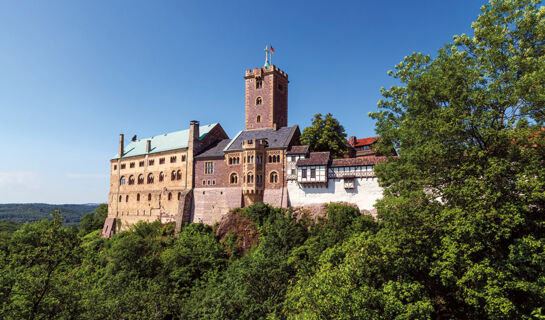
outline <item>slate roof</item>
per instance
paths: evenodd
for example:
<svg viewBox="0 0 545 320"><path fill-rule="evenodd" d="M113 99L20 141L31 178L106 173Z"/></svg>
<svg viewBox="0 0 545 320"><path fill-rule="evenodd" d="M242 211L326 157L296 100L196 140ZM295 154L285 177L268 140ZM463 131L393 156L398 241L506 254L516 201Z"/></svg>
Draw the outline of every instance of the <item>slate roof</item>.
<svg viewBox="0 0 545 320"><path fill-rule="evenodd" d="M242 148L242 142L246 140L259 139L266 140L268 143L268 148L287 148L294 134L298 129L297 125L289 127L282 127L276 130L270 129L253 130L241 131L231 142L225 149L224 151L241 150Z"/></svg>
<svg viewBox="0 0 545 320"><path fill-rule="evenodd" d="M311 152L309 158L305 158L301 159L298 160L296 165L298 166L319 165L327 165L329 161L330 152Z"/></svg>
<svg viewBox="0 0 545 320"><path fill-rule="evenodd" d="M351 158L333 159L331 162L330 167L342 167L353 166L368 165L372 165L380 163L387 161L387 158L383 156L374 156L370 155L372 156L362 157Z"/></svg>
<svg viewBox="0 0 545 320"><path fill-rule="evenodd" d="M309 146L305 145L300 145L302 146L292 146L290 150L286 153L289 154L307 154L309 150Z"/></svg>
<svg viewBox="0 0 545 320"><path fill-rule="evenodd" d="M124 147L124 153L121 158L125 158L149 154L178 149L186 148L188 147L189 133L189 129L178 131L136 140L137 141L132 141ZM217 122L212 124L200 126L199 131L200 135L199 139L203 139L210 130L219 124ZM146 153L146 141L151 139L151 149L149 153ZM112 159L119 159L119 154L116 154Z"/></svg>
<svg viewBox="0 0 545 320"><path fill-rule="evenodd" d="M224 155L224 148L228 145L231 140L232 139L225 139L219 141L212 145L206 150L194 157L197 159L200 158L206 158L223 157Z"/></svg>

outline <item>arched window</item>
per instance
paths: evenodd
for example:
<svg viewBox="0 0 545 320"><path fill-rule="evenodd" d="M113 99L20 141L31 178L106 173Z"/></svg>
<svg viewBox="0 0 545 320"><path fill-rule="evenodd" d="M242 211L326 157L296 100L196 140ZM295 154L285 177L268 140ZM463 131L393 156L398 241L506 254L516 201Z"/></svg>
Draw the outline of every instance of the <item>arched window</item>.
<svg viewBox="0 0 545 320"><path fill-rule="evenodd" d="M137 201L140 201L140 194L137 194Z"/></svg>
<svg viewBox="0 0 545 320"><path fill-rule="evenodd" d="M230 176L230 183L233 184L237 184L238 182L238 177L236 173L232 173Z"/></svg>
<svg viewBox="0 0 545 320"><path fill-rule="evenodd" d="M172 199L172 195L169 191L168 196L168 200L171 200Z"/></svg>
<svg viewBox="0 0 545 320"><path fill-rule="evenodd" d="M181 192L178 192L177 199L180 200L181 200Z"/></svg>
<svg viewBox="0 0 545 320"><path fill-rule="evenodd" d="M247 175L247 183L253 183L254 181L254 177L252 172L249 172Z"/></svg>
<svg viewBox="0 0 545 320"><path fill-rule="evenodd" d="M120 185L125 185L126 183L126 179L123 175L120 179Z"/></svg>
<svg viewBox="0 0 545 320"><path fill-rule="evenodd" d="M151 201L151 193L149 193L148 196L148 201Z"/></svg>
<svg viewBox="0 0 545 320"><path fill-rule="evenodd" d="M138 177L138 184L143 184L144 182L144 177L141 173Z"/></svg>
<svg viewBox="0 0 545 320"><path fill-rule="evenodd" d="M256 105L261 105L262 103L262 98L261 97L257 97L256 101Z"/></svg>
<svg viewBox="0 0 545 320"><path fill-rule="evenodd" d="M129 199L129 195L126 195L126 201L127 203Z"/></svg>
<svg viewBox="0 0 545 320"><path fill-rule="evenodd" d="M229 158L228 162L230 166L231 165L233 164L233 158Z"/></svg>
<svg viewBox="0 0 545 320"><path fill-rule="evenodd" d="M119 198L119 202L122 202L122 195L120 195Z"/></svg>
<svg viewBox="0 0 545 320"><path fill-rule="evenodd" d="M153 184L154 182L154 177L152 173L150 173L149 175L148 173L147 179L147 183L149 184Z"/></svg>
<svg viewBox="0 0 545 320"><path fill-rule="evenodd" d="M171 173L171 179L173 182L176 178L176 173L177 172L173 171Z"/></svg>
<svg viewBox="0 0 545 320"><path fill-rule="evenodd" d="M159 177L159 182L162 182L164 180L164 176L163 172L160 172Z"/></svg>
<svg viewBox="0 0 545 320"><path fill-rule="evenodd" d="M276 158L276 162L280 162L280 155L277 155Z"/></svg>
<svg viewBox="0 0 545 320"><path fill-rule="evenodd" d="M270 183L278 183L278 175L276 171L274 171L270 173Z"/></svg>
<svg viewBox="0 0 545 320"><path fill-rule="evenodd" d="M128 183L130 185L134 185L135 179L133 175L132 174L129 178Z"/></svg>
<svg viewBox="0 0 545 320"><path fill-rule="evenodd" d="M258 115L256 121L258 123L262 122L261 121L261 117L262 116Z"/></svg>
<svg viewBox="0 0 545 320"><path fill-rule="evenodd" d="M269 155L268 160L269 163L272 163L272 156Z"/></svg>
<svg viewBox="0 0 545 320"><path fill-rule="evenodd" d="M182 175L181 170L178 170L176 174L177 178L177 180L181 180L182 179Z"/></svg>

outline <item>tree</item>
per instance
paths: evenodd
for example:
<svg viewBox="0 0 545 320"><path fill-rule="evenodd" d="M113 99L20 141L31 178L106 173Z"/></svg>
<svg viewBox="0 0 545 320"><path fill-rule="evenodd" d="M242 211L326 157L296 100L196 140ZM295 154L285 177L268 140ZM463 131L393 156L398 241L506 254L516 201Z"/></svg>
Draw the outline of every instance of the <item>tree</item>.
<svg viewBox="0 0 545 320"><path fill-rule="evenodd" d="M2 276L0 283L0 301L3 318L12 319L69 318L77 316L76 310L80 307L81 293L78 287L78 280L73 271L77 268L79 260L79 240L74 229L68 229L62 225L62 218L58 211L53 213L52 221L44 220L38 222L26 224L12 234L7 250L7 256L2 259L4 263L0 267L0 272Z"/></svg>
<svg viewBox="0 0 545 320"><path fill-rule="evenodd" d="M379 111L370 115L377 120L377 133L383 137L378 152L388 153L388 144L393 143L400 156L377 166L376 172L385 190L385 197L378 205L379 217L385 230L410 231L414 236L390 250L422 247L422 252L411 250L403 255L407 269L400 271L403 281L417 282L433 301L434 317L494 319L510 318L527 319L540 316L545 300L545 156L545 137L541 127L545 118L545 9L533 0L493 0L481 9L482 13L472 25L474 36L456 35L453 42L440 50L435 58L416 53L405 58L390 74L401 83L381 92L385 98L379 102Z"/></svg>
<svg viewBox="0 0 545 320"><path fill-rule="evenodd" d="M107 217L108 213L108 208L107 204L100 204L93 212L89 213L82 217L80 224L80 233L87 234L93 231L98 230L103 228L104 222Z"/></svg>
<svg viewBox="0 0 545 320"><path fill-rule="evenodd" d="M308 145L311 151L329 151L332 157L342 157L347 149L346 134L344 128L337 119L336 120L330 112L324 116L319 113L315 115L311 126L304 129L301 135L301 144Z"/></svg>

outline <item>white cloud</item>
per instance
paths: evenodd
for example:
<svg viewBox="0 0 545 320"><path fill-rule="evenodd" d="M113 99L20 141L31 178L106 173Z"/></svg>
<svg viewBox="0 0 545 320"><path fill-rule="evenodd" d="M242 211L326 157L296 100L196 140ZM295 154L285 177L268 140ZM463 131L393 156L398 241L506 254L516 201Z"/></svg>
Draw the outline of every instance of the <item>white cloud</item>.
<svg viewBox="0 0 545 320"><path fill-rule="evenodd" d="M66 177L73 179L100 179L107 178L107 176L106 174L86 173L66 173Z"/></svg>
<svg viewBox="0 0 545 320"><path fill-rule="evenodd" d="M39 188L39 185L37 177L35 173L30 171L12 171L10 172L0 172L0 187L24 187L30 189L35 189Z"/></svg>

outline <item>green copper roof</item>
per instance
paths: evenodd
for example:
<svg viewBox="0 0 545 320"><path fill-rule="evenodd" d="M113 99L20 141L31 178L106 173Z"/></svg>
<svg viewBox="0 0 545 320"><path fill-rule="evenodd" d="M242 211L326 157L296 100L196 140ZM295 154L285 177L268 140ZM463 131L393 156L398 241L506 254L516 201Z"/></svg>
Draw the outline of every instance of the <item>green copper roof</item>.
<svg viewBox="0 0 545 320"><path fill-rule="evenodd" d="M121 158L133 157L148 154L152 154L165 151L186 148L188 147L189 129L183 130L151 137L139 139L135 141L132 141L124 147L124 153ZM199 139L203 139L210 130L219 123L212 124L200 126L199 131L200 136ZM149 153L146 153L146 141L151 139L151 149ZM112 159L119 159L119 154L116 154Z"/></svg>

